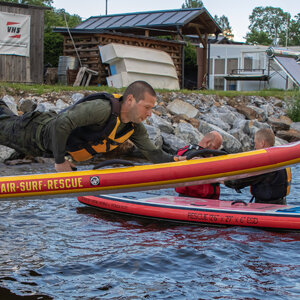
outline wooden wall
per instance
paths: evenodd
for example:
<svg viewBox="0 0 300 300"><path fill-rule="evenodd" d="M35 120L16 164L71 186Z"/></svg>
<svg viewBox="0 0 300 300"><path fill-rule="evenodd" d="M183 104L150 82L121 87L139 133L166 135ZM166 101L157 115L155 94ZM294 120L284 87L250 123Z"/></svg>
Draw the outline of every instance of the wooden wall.
<svg viewBox="0 0 300 300"><path fill-rule="evenodd" d="M0 4L0 11L10 13L27 15L31 15L30 42L30 57L11 55L4 55L0 54L0 81L11 82L34 83L43 83L43 78L44 50L43 46L44 34L44 10L37 7L7 3L7 5L2 2Z"/></svg>
<svg viewBox="0 0 300 300"><path fill-rule="evenodd" d="M109 76L108 67L101 63L100 55L98 46L103 46L110 43L118 43L128 45L144 47L160 50L164 51L170 55L174 62L179 80L181 86L182 83L183 65L182 58L183 60L183 50L184 44L178 42L166 41L150 38L137 37L124 35L105 33L99 34L73 34L73 39L79 55L82 65L98 72L98 78L92 77L92 81L91 84L97 84L106 85L106 77ZM77 56L72 40L69 36L65 35L64 40L64 56Z"/></svg>

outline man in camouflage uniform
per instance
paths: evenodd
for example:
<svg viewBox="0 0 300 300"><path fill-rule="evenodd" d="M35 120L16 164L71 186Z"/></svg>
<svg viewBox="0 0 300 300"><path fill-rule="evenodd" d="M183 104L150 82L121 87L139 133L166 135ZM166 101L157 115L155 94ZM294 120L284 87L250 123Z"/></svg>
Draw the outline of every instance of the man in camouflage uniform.
<svg viewBox="0 0 300 300"><path fill-rule="evenodd" d="M0 100L0 144L10 147L21 153L28 154L35 156L41 156L46 153L52 154L55 160L55 169L59 172L71 171L74 164L65 158L66 153L70 151L70 146L76 139L77 132L83 132L85 136L90 136L90 132L96 133L102 130L106 125L110 116L112 115L112 106L109 101L99 98L73 105L64 111L58 114L50 112L46 112L42 113L37 111L26 113L22 116L17 116L12 113L3 101ZM133 132L130 139L148 159L155 163L162 162L168 162L181 159L176 156L172 156L159 149L150 141L146 129L142 123L151 113L156 101L156 94L152 87L147 83L143 81L137 81L129 85L120 101L119 119L120 123L118 127L116 125L116 136L123 131L128 124L132 124ZM80 138L90 147L91 141Z"/></svg>

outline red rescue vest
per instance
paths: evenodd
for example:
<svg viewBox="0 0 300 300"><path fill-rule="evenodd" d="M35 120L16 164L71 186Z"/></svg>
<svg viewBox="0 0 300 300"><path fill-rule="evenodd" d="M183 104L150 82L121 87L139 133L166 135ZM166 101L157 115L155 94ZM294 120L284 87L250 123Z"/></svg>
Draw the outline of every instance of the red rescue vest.
<svg viewBox="0 0 300 300"><path fill-rule="evenodd" d="M181 187L176 187L175 190L177 193L182 194L186 196L201 198L214 199L219 199L220 193L220 187L219 183L213 183L211 184L206 184L196 185ZM196 145L189 145L182 148L177 151L177 155L183 156L188 154L188 152L204 149L200 146Z"/></svg>

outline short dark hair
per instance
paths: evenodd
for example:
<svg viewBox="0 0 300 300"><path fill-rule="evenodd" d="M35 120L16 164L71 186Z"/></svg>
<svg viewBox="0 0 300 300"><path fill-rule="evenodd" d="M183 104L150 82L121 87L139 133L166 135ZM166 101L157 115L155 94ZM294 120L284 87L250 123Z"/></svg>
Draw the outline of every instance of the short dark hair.
<svg viewBox="0 0 300 300"><path fill-rule="evenodd" d="M152 96L156 97L156 93L153 88L150 84L144 81L136 81L132 83L126 88L126 89L123 95L123 99L126 99L131 93L137 102L143 99L144 99L144 94L147 92Z"/></svg>

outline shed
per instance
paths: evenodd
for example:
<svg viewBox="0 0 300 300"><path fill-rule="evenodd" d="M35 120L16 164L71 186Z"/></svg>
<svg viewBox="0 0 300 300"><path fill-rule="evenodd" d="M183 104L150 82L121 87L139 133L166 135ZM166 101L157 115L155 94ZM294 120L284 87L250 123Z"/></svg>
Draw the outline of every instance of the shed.
<svg viewBox="0 0 300 300"><path fill-rule="evenodd" d="M57 28L53 30L64 34L64 55L69 56L79 56L82 65L98 72L97 82L105 85L105 78L109 75L105 67L101 62L98 47L111 43L118 43L137 46L153 48L167 52L173 60L182 88L184 85L184 35L194 34L198 35L203 47L201 53L202 59L199 68L199 74L198 83L201 87L204 84L207 72L207 55L208 35L213 34L217 35L222 31L206 9L202 8L179 9L131 13L97 16L91 17L74 28L70 29L66 28ZM171 36L171 40L165 37Z"/></svg>
<svg viewBox="0 0 300 300"><path fill-rule="evenodd" d="M0 1L0 21L2 30L0 34L0 81L26 83L43 83L43 64L44 48L43 44L44 30L44 10L51 8L45 7L14 3Z"/></svg>

